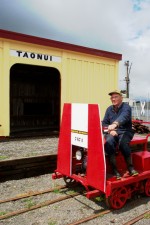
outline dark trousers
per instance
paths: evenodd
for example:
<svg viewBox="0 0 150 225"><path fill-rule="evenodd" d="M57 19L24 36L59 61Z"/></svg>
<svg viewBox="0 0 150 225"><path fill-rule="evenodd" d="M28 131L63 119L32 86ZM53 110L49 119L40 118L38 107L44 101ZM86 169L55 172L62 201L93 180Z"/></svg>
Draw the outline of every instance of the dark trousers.
<svg viewBox="0 0 150 225"><path fill-rule="evenodd" d="M125 158L128 158L130 156L131 152L131 150L129 144L133 137L134 133L126 131L126 132L119 133L118 136L113 136L109 134L106 134L105 137L106 142L105 143L105 152L110 156L114 154L115 154L117 145L118 145L119 150L120 150Z"/></svg>

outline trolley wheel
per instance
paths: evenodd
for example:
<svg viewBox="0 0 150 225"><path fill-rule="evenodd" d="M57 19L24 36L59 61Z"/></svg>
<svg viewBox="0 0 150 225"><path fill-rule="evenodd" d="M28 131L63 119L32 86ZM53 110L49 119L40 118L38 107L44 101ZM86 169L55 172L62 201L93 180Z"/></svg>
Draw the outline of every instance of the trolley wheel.
<svg viewBox="0 0 150 225"><path fill-rule="evenodd" d="M118 209L122 208L125 204L128 198L128 193L127 188L123 187L119 187L121 188L114 189L112 192L111 197L110 195L107 199L106 197L106 203L109 208Z"/></svg>
<svg viewBox="0 0 150 225"><path fill-rule="evenodd" d="M145 194L148 196L150 196L150 179L147 179L145 185Z"/></svg>
<svg viewBox="0 0 150 225"><path fill-rule="evenodd" d="M63 176L65 177L63 178L65 182L67 187L72 187L76 185L77 183L75 180L67 176Z"/></svg>

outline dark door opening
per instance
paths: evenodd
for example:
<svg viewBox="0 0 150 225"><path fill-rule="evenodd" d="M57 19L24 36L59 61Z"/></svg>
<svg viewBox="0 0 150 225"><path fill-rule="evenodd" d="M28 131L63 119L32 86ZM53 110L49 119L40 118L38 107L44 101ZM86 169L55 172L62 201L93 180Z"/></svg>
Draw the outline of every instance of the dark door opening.
<svg viewBox="0 0 150 225"><path fill-rule="evenodd" d="M60 116L60 75L59 71L55 68L40 66L20 64L16 64L11 67L10 73L10 135L17 135L23 133L29 133L33 132L38 135L43 132L59 132Z"/></svg>

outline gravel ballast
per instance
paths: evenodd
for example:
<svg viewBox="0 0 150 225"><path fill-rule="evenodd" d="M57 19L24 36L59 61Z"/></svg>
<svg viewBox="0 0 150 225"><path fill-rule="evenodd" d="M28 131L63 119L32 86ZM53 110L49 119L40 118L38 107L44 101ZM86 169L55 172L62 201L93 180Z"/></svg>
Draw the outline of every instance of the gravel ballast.
<svg viewBox="0 0 150 225"><path fill-rule="evenodd" d="M0 160L18 159L19 158L30 157L42 155L57 154L58 138L58 137L44 137L42 138L37 138L19 139L14 139L6 141L1 141L0 144Z"/></svg>
<svg viewBox="0 0 150 225"><path fill-rule="evenodd" d="M74 221L98 212L107 208L105 201L100 202L96 202L92 201L81 195L80 196L47 206L28 212L6 219L0 221L0 225L64 225L69 224ZM24 179L18 180L7 181L0 184L0 193L1 199L4 199L16 196L16 195L25 193L30 192L43 190L56 187L59 185L64 185L64 181L62 179L58 180L52 180L51 175L52 174L42 175L42 176ZM145 211L150 209L150 203L149 198L140 196L138 198L134 198L126 203L125 207L119 210L116 210L110 213L103 216L87 222L82 224L94 225L97 224L109 225L107 224L114 224L119 225L124 223ZM66 195L66 191L68 194L75 193L69 189L64 189L64 190L47 194L42 195L8 203L0 204L0 214L20 209L26 207L30 204L38 204L47 200L55 199L61 196ZM139 225L146 225L150 224L150 214L144 219L134 224Z"/></svg>
<svg viewBox="0 0 150 225"><path fill-rule="evenodd" d="M0 225L65 225L69 224L74 221L88 216L94 213L100 212L105 209L108 209L104 201L95 201L87 199L85 196L80 195L73 198L47 206L6 219L0 220ZM48 154L57 154L58 137L54 137L52 138L46 138L18 140L4 142L0 142L0 154L8 157L7 159L21 158L23 157ZM13 180L7 181L0 183L0 199L4 199L16 196L24 193L43 190L56 187L59 185L64 185L64 179L52 180L52 174L46 174L46 175L18 180ZM147 210L150 210L150 198L142 195L137 195L131 199L127 201L126 205L120 210L116 210L110 213L87 222L82 224L94 225L98 224L108 225L112 224L119 225L123 224L138 215L139 215ZM54 199L72 192L75 191L70 189L65 189L65 190L42 195L8 203L0 204L0 213L1 215L8 212L21 209L30 205L38 204L47 200ZM145 218L134 224L138 225L146 225L150 224L150 214L146 214Z"/></svg>

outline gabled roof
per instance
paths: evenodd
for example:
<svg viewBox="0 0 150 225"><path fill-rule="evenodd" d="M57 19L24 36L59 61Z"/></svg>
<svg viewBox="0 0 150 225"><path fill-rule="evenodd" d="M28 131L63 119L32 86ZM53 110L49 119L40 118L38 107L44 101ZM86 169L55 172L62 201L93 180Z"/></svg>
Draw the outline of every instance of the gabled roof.
<svg viewBox="0 0 150 225"><path fill-rule="evenodd" d="M34 36L14 32L0 29L0 38L3 38L11 40L19 41L29 43L36 44L44 46L52 47L61 49L73 51L87 54L94 55L102 57L116 59L116 60L120 60L122 59L122 55L117 53L110 52L96 49L86 47L72 44L58 41L48 39Z"/></svg>

